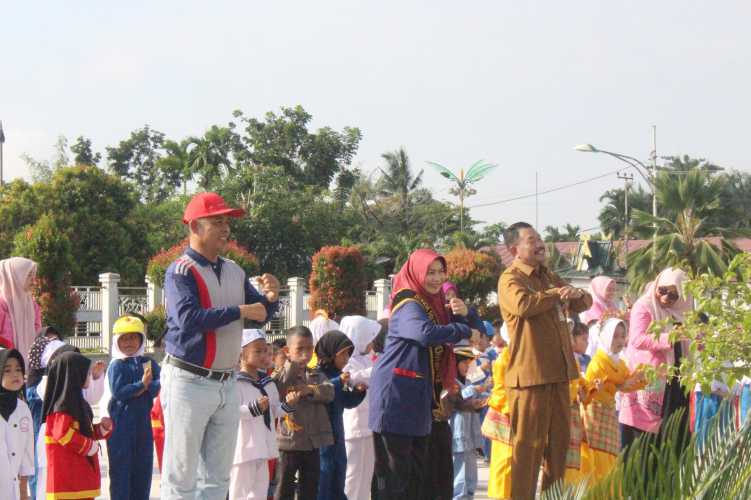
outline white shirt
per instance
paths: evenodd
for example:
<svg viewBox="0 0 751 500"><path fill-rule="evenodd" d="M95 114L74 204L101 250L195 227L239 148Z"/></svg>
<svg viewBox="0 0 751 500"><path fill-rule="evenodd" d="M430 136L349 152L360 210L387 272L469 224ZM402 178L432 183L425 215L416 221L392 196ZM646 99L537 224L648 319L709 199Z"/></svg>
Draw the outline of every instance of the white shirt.
<svg viewBox="0 0 751 500"><path fill-rule="evenodd" d="M254 407L254 403L262 396L262 392L250 382L241 378L237 382L236 386L240 397L240 415L239 428L234 457L232 465L237 465L254 460L266 460L275 458L279 456L275 427L275 419L284 417L287 413L282 407L277 387L270 377L265 377L264 389L269 400L270 418L270 429L266 427L262 414L254 415L249 406Z"/></svg>
<svg viewBox="0 0 751 500"><path fill-rule="evenodd" d="M343 417L345 440L368 437L373 434L368 425L369 403L370 391L368 391L361 404L354 408L344 410ZM370 353L366 354L356 354L351 357L348 363L342 371L350 373L352 385L361 384L369 385L374 363Z"/></svg>
<svg viewBox="0 0 751 500"><path fill-rule="evenodd" d="M19 400L16 408L7 421L0 417L0 437L4 437L4 443L0 447L0 469L7 472L0 473L0 492L7 492L11 497L2 497L11 500L16 500L20 497L19 482L19 476L34 476L34 446L32 417L27 404L23 401Z"/></svg>

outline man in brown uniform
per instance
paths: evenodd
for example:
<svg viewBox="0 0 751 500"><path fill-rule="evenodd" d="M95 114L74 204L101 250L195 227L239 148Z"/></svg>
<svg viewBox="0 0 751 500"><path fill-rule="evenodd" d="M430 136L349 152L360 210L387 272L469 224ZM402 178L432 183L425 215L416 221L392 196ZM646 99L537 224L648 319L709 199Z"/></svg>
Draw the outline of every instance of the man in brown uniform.
<svg viewBox="0 0 751 500"><path fill-rule="evenodd" d="M513 447L513 458L511 470L512 498L516 500L534 499L541 460L545 458L543 489L564 476L566 454L569 442L569 381L579 377L575 362L565 315L566 310L573 313L587 310L593 301L585 291L570 286L545 267L545 246L539 235L531 225L520 222L510 226L504 234L505 243L515 260L501 275L498 286L498 296L503 318L507 325L510 341L510 360L504 380L508 391Z"/></svg>

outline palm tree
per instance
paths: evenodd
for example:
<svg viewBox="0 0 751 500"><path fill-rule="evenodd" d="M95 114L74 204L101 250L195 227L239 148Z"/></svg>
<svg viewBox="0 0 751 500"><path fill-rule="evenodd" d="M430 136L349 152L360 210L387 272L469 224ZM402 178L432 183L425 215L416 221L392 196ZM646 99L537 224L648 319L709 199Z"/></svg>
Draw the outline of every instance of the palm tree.
<svg viewBox="0 0 751 500"><path fill-rule="evenodd" d="M599 199L600 202L605 202L605 206L601 210L598 218L602 232L611 235L613 239L620 239L624 237L625 209L625 189L612 189L605 192ZM639 185L629 188L629 213L632 214L634 209L649 211L651 208L651 194ZM635 228L630 220L629 229L629 237L646 238L652 235L652 231L647 228Z"/></svg>
<svg viewBox="0 0 751 500"><path fill-rule="evenodd" d="M186 140L179 142L167 140L163 143L163 147L167 154L157 160L156 165L165 177L179 181L183 189L183 195L187 195L187 187L188 183L192 178L192 159L189 151L190 141Z"/></svg>
<svg viewBox="0 0 751 500"><path fill-rule="evenodd" d="M567 224L563 227L563 231L554 226L546 226L544 230L545 235L543 239L547 242L570 241L578 241L581 230L581 226L577 225Z"/></svg>
<svg viewBox="0 0 751 500"><path fill-rule="evenodd" d="M385 168L379 168L382 175L379 184L381 195L396 198L398 209L402 215L401 224L402 229L406 230L411 219L411 210L412 206L411 197L412 193L418 189L422 182L423 169L421 169L417 175L413 177L409 158L405 149L401 146L398 150L391 152L383 153L382 158L387 161Z"/></svg>
<svg viewBox="0 0 751 500"><path fill-rule="evenodd" d="M647 246L628 255L628 275L631 291L637 291L667 266L681 267L693 274L707 272L717 275L724 273L729 262L739 251L730 240L724 237L730 232L725 228L712 225L709 220L723 209L719 197L723 184L697 168L676 179L663 173L657 178L658 198L666 216L656 217L639 209L633 212L634 225L655 228L656 236ZM706 238L714 236L714 244Z"/></svg>

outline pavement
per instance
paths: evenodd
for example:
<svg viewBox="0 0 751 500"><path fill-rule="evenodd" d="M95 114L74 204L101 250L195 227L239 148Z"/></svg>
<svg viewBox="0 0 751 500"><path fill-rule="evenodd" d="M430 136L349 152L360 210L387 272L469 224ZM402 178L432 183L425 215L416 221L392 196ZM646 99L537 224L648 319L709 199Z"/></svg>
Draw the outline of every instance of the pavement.
<svg viewBox="0 0 751 500"><path fill-rule="evenodd" d="M478 486L475 498L477 500L486 500L490 498L487 495L487 486L489 470L483 459L478 459ZM101 487L102 495L96 499L109 499L109 466L106 451L103 449L100 455L100 465L102 472L102 482ZM154 466L152 480L152 484L150 500L159 500L160 494L160 474L158 469L156 455L154 455ZM98 420L99 409L95 405L94 409L95 417L95 421Z"/></svg>

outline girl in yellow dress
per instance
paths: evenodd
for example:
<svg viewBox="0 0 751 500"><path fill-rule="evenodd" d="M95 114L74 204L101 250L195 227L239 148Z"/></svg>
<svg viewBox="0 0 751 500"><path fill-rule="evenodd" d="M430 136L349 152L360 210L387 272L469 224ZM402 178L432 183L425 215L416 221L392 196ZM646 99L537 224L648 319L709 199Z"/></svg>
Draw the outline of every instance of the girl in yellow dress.
<svg viewBox="0 0 751 500"><path fill-rule="evenodd" d="M615 392L630 392L644 388L646 381L642 372L638 370L631 372L624 361L619 357L626 344L626 326L620 318L610 318L605 321L600 331L597 351L588 366L585 376L589 402L584 413L584 424L586 439L581 445L582 474L589 477L593 484L605 477L615 465L617 456L620 451L620 443L615 403Z"/></svg>
<svg viewBox="0 0 751 500"><path fill-rule="evenodd" d="M483 422L481 430L483 435L491 440L491 454L488 484L488 496L492 498L501 499L511 498L511 465L512 457L511 434L507 396L504 381L505 374L510 358L509 349L505 348L499 357L492 365L493 388L488 401L489 409Z"/></svg>

